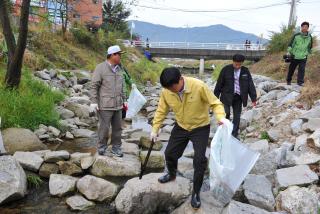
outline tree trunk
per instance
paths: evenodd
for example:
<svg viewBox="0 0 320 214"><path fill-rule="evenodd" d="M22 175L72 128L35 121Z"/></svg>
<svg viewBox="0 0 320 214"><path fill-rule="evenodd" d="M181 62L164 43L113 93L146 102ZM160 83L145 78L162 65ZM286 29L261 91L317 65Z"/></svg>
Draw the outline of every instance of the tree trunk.
<svg viewBox="0 0 320 214"><path fill-rule="evenodd" d="M8 63L7 70L5 78L5 82L7 87L12 89L18 87L20 82L21 76L21 70L23 61L23 57L27 42L28 26L30 0L23 0L20 12L20 20L18 42L16 46L16 44L13 32L10 24L8 6L8 0L0 1L0 20L2 24L5 38L8 48Z"/></svg>

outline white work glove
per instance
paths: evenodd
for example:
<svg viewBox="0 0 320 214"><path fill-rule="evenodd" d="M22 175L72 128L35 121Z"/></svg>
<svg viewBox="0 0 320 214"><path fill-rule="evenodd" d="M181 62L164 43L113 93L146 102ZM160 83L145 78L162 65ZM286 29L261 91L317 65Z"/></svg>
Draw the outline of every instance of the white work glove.
<svg viewBox="0 0 320 214"><path fill-rule="evenodd" d="M99 111L99 109L98 104L94 103L90 104L90 112L94 112Z"/></svg>
<svg viewBox="0 0 320 214"><path fill-rule="evenodd" d="M132 89L137 88L136 84L133 83L131 86Z"/></svg>
<svg viewBox="0 0 320 214"><path fill-rule="evenodd" d="M159 136L160 131L159 129L158 133L156 133L152 131L150 135L150 141L152 141L156 142L157 141Z"/></svg>

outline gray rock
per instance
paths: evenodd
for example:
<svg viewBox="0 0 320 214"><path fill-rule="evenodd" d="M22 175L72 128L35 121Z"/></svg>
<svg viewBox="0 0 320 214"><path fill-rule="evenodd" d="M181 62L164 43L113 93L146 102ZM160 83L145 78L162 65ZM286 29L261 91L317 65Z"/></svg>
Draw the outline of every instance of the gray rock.
<svg viewBox="0 0 320 214"><path fill-rule="evenodd" d="M70 155L70 161L78 165L79 166L80 166L80 162L82 158L86 157L90 157L91 155L91 153L83 153L77 152Z"/></svg>
<svg viewBox="0 0 320 214"><path fill-rule="evenodd" d="M294 151L300 151L304 150L307 145L307 140L308 136L307 134L303 134L296 138L295 146L294 147Z"/></svg>
<svg viewBox="0 0 320 214"><path fill-rule="evenodd" d="M152 151L149 158L147 165L147 168L156 169L161 169L165 167L165 160L164 155L162 151ZM148 151L141 151L140 154L140 159L143 164L144 162Z"/></svg>
<svg viewBox="0 0 320 214"><path fill-rule="evenodd" d="M318 197L316 193L311 190L307 188L294 186L292 186L287 189L286 190L279 193L276 199L276 204L277 210L284 210L290 213L295 214L317 214L318 212Z"/></svg>
<svg viewBox="0 0 320 214"><path fill-rule="evenodd" d="M46 153L52 151L50 150L40 150L38 151L37 151L32 152L38 155L43 158L44 158L44 157Z"/></svg>
<svg viewBox="0 0 320 214"><path fill-rule="evenodd" d="M271 213L267 211L256 207L248 204L246 204L239 202L235 201L231 201L227 207L223 210L222 214L266 214Z"/></svg>
<svg viewBox="0 0 320 214"><path fill-rule="evenodd" d="M129 154L133 155L138 156L140 151L139 148L139 146L135 144L131 143L122 143L122 150L124 154Z"/></svg>
<svg viewBox="0 0 320 214"><path fill-rule="evenodd" d="M43 128L40 128L34 131L34 132L38 137L42 135L45 135L46 134L48 130Z"/></svg>
<svg viewBox="0 0 320 214"><path fill-rule="evenodd" d="M72 102L67 102L65 107L70 110L74 112L77 117L82 118L89 118L90 112L90 110L89 106L76 103Z"/></svg>
<svg viewBox="0 0 320 214"><path fill-rule="evenodd" d="M176 122L174 120L170 119L165 119L162 124L165 125L169 125L170 126L174 124Z"/></svg>
<svg viewBox="0 0 320 214"><path fill-rule="evenodd" d="M15 152L14 156L13 156L20 164L24 169L29 170L35 172L37 172L40 168L40 167L44 161L42 157L32 152Z"/></svg>
<svg viewBox="0 0 320 214"><path fill-rule="evenodd" d="M260 153L267 153L269 150L269 145L268 141L264 139L265 140L260 140L256 142L248 144L246 145L248 145L250 149L254 150Z"/></svg>
<svg viewBox="0 0 320 214"><path fill-rule="evenodd" d="M268 178L268 179L273 176L273 175L276 171L280 162L281 154L281 150L276 149L276 150L271 151L266 154L262 154L254 166L250 173L250 174L263 175L267 176Z"/></svg>
<svg viewBox="0 0 320 214"><path fill-rule="evenodd" d="M320 118L310 118L307 123L303 124L302 129L307 132L312 133L317 130L320 129Z"/></svg>
<svg viewBox="0 0 320 214"><path fill-rule="evenodd" d="M275 100L277 98L277 94L281 91L279 90L274 90L272 91L271 91L268 93L262 96L259 100L260 103L268 102L272 100Z"/></svg>
<svg viewBox="0 0 320 214"><path fill-rule="evenodd" d="M153 173L142 176L144 177L140 180L138 178L134 178L128 181L127 182L116 198L115 202L117 211L120 213L140 213L149 214L161 211L164 212L170 212L179 205L190 195L191 191L191 185L189 180L181 177L177 177L175 181L164 184L159 184L158 179L162 174L160 173Z"/></svg>
<svg viewBox="0 0 320 214"><path fill-rule="evenodd" d="M171 133L172 130L174 126L167 125L163 127L162 130L163 132L167 133Z"/></svg>
<svg viewBox="0 0 320 214"><path fill-rule="evenodd" d="M301 134L303 121L302 119L296 119L298 120L294 120L291 124L290 126L291 128L291 133L294 135L298 135L300 132Z"/></svg>
<svg viewBox="0 0 320 214"><path fill-rule="evenodd" d="M87 199L101 202L104 201L111 201L116 195L118 191L118 187L114 184L101 178L96 177L91 175L87 175L77 181L77 188Z"/></svg>
<svg viewBox="0 0 320 214"><path fill-rule="evenodd" d="M98 156L97 156L95 161L91 169L91 173L96 176L100 177L109 176L135 176L139 174L140 172L141 164L139 159L137 156L129 155L125 155L121 158L116 157Z"/></svg>
<svg viewBox="0 0 320 214"><path fill-rule="evenodd" d="M272 185L268 179L265 176L261 175L248 175L245 180L243 187L244 189L244 193L250 204L269 211L274 211L275 201L275 199L272 192Z"/></svg>
<svg viewBox="0 0 320 214"><path fill-rule="evenodd" d="M72 132L67 131L65 135L65 138L68 139L74 139L74 136L70 133Z"/></svg>
<svg viewBox="0 0 320 214"><path fill-rule="evenodd" d="M59 168L57 164L53 163L43 163L40 168L39 170L39 174L40 176L45 178L49 178L51 174L58 174L59 170Z"/></svg>
<svg viewBox="0 0 320 214"><path fill-rule="evenodd" d="M51 79L50 75L45 71L47 70L43 70L41 71L37 71L33 74L36 76L44 80L51 80Z"/></svg>
<svg viewBox="0 0 320 214"><path fill-rule="evenodd" d="M72 196L66 199L66 204L73 210L82 211L87 210L96 205L92 202L87 200L83 197L79 195L74 195L76 196Z"/></svg>
<svg viewBox="0 0 320 214"><path fill-rule="evenodd" d="M190 203L191 197L184 202L181 206L173 211L172 214L221 214L221 213L223 209L223 205L221 204L213 197L211 192L209 191L201 193L201 207L197 210L196 210L192 208Z"/></svg>
<svg viewBox="0 0 320 214"><path fill-rule="evenodd" d="M76 183L78 179L67 175L56 174L52 174L50 175L49 184L49 191L51 195L61 197L66 195L70 193L75 191Z"/></svg>
<svg viewBox="0 0 320 214"><path fill-rule="evenodd" d="M157 106L158 105L158 101L156 100L151 100L149 103L150 106Z"/></svg>
<svg viewBox="0 0 320 214"><path fill-rule="evenodd" d="M283 121L289 116L290 116L289 112L284 112L282 113L281 113L277 115L272 117L270 121L269 120L270 125L275 126L279 124Z"/></svg>
<svg viewBox="0 0 320 214"><path fill-rule="evenodd" d="M316 106L300 116L299 118L305 120L303 121L308 121L310 119L316 118L320 118L320 106Z"/></svg>
<svg viewBox="0 0 320 214"><path fill-rule="evenodd" d="M49 70L49 74L51 78L55 78L57 76L57 72L55 70L51 69Z"/></svg>
<svg viewBox="0 0 320 214"><path fill-rule="evenodd" d="M81 168L84 170L89 169L93 164L95 160L95 158L91 156L89 157L85 157L81 159Z"/></svg>
<svg viewBox="0 0 320 214"><path fill-rule="evenodd" d="M17 128L9 128L2 131L4 147L9 154L14 154L14 152L19 151L34 151L47 149L47 146L43 144L35 134L31 131L27 129Z"/></svg>
<svg viewBox="0 0 320 214"><path fill-rule="evenodd" d="M272 142L276 142L279 141L280 134L280 130L276 129L271 129L267 131L267 133L269 137Z"/></svg>
<svg viewBox="0 0 320 214"><path fill-rule="evenodd" d="M178 164L178 171L183 174L189 173L194 171L193 164L193 159L184 157L183 157L179 159Z"/></svg>
<svg viewBox="0 0 320 214"><path fill-rule="evenodd" d="M150 106L146 108L147 113L154 112L157 108L158 107Z"/></svg>
<svg viewBox="0 0 320 214"><path fill-rule="evenodd" d="M145 137L143 135L140 139L140 144L143 148L148 149L149 149L151 145L151 141L150 141L149 137ZM162 141L158 141L156 142L155 142L152 149L158 151L160 151L162 149L163 145L161 142Z"/></svg>
<svg viewBox="0 0 320 214"><path fill-rule="evenodd" d="M60 169L61 174L73 176L77 176L82 174L83 172L82 173L82 168L81 168L74 163L75 162L67 161L61 161L57 162L57 163L59 167L59 171Z"/></svg>
<svg viewBox="0 0 320 214"><path fill-rule="evenodd" d="M55 163L62 160L67 160L71 157L70 156L69 152L61 150L62 151L55 151L47 152L44 157L45 162Z"/></svg>
<svg viewBox="0 0 320 214"><path fill-rule="evenodd" d="M50 126L48 127L48 131L49 131L54 135L52 136L59 137L60 133L61 133L57 128Z"/></svg>
<svg viewBox="0 0 320 214"><path fill-rule="evenodd" d="M92 131L88 129L74 129L70 132L75 136L73 137L80 138L88 138L92 137L92 136L95 132Z"/></svg>
<svg viewBox="0 0 320 214"><path fill-rule="evenodd" d="M320 129L317 130L311 135L307 138L307 142L308 146L319 148L320 148Z"/></svg>
<svg viewBox="0 0 320 214"><path fill-rule="evenodd" d="M300 165L306 165L318 163L320 160L320 154L318 154L312 151L288 151L286 155L286 159L288 163L289 166Z"/></svg>
<svg viewBox="0 0 320 214"><path fill-rule="evenodd" d="M311 184L318 181L319 179L316 173L311 170L308 165L300 165L294 167L279 169L276 172L276 177L280 188L285 188L289 186L298 185L306 185Z"/></svg>
<svg viewBox="0 0 320 214"><path fill-rule="evenodd" d="M301 94L295 91L293 91L291 92L283 98L279 100L277 104L279 105L277 106L282 106L280 105L291 103L296 102L297 98L298 99L300 95Z"/></svg>
<svg viewBox="0 0 320 214"><path fill-rule="evenodd" d="M158 139L159 141L164 142L168 142L170 137L170 134L166 133L160 133Z"/></svg>
<svg viewBox="0 0 320 214"><path fill-rule="evenodd" d="M90 99L88 98L90 97L84 96L80 97L74 96L69 98L68 97L68 101L73 103L77 103L83 105L88 105L88 107L91 103Z"/></svg>
<svg viewBox="0 0 320 214"><path fill-rule="evenodd" d="M74 112L64 108L60 106L56 108L56 109L58 113L62 119L66 119L73 118L75 116Z"/></svg>
<svg viewBox="0 0 320 214"><path fill-rule="evenodd" d="M27 193L27 182L26 175L24 171L18 162L13 157L9 156L0 156L0 205L4 204L5 203L23 198Z"/></svg>

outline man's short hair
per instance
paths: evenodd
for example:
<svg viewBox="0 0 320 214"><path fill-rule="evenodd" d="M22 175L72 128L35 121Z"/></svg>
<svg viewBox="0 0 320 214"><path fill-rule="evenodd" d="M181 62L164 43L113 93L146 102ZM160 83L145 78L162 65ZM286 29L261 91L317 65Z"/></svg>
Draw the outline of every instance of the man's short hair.
<svg viewBox="0 0 320 214"><path fill-rule="evenodd" d="M309 22L304 21L304 22L301 23L301 27L305 25L307 25L309 28Z"/></svg>
<svg viewBox="0 0 320 214"><path fill-rule="evenodd" d="M245 60L245 56L240 54L237 54L233 55L233 61L236 62L244 62Z"/></svg>
<svg viewBox="0 0 320 214"><path fill-rule="evenodd" d="M113 54L108 54L107 57L108 60L112 55Z"/></svg>
<svg viewBox="0 0 320 214"><path fill-rule="evenodd" d="M167 88L173 86L174 84L178 84L181 77L181 74L179 69L175 67L168 67L170 68L165 68L162 72L160 76L160 82L162 86L162 87Z"/></svg>

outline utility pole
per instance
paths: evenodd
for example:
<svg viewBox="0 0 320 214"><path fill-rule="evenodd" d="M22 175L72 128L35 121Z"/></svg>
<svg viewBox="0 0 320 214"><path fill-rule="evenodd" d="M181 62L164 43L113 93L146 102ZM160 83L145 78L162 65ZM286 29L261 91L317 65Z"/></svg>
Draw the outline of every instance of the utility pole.
<svg viewBox="0 0 320 214"><path fill-rule="evenodd" d="M295 24L297 18L296 13L297 0L291 0L291 4L290 2L291 6L289 19L288 26L296 25Z"/></svg>

